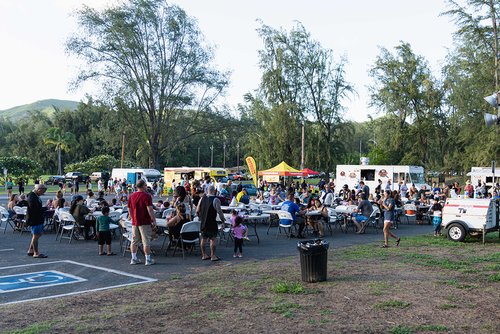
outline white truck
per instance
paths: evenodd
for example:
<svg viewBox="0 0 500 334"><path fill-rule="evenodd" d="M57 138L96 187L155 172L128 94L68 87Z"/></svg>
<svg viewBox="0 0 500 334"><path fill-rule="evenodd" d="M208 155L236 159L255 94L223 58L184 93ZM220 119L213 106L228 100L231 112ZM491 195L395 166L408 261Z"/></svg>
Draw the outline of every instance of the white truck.
<svg viewBox="0 0 500 334"><path fill-rule="evenodd" d="M484 184L489 188L494 186L494 180L496 185L500 180L500 169L495 169L495 176L493 173L492 167L471 167L471 171L467 174L470 178L472 185L477 186L479 181L480 181ZM492 179L494 175L495 180Z"/></svg>
<svg viewBox="0 0 500 334"><path fill-rule="evenodd" d="M134 184L140 179L144 180L147 184L147 186L152 188L154 182L157 181L161 178L161 174L158 170L154 169L136 168L113 168L112 171L111 178L121 180L126 179L127 183Z"/></svg>
<svg viewBox="0 0 500 334"><path fill-rule="evenodd" d="M409 188L413 183L419 190L423 184L429 189L429 185L426 184L424 176L424 168L420 166L390 165L337 165L336 170L336 176L335 185L337 193L346 183L351 190L358 185L361 180L370 188L372 194L379 183L378 180L382 180L382 188L384 190L389 180L391 181L391 190L399 190L399 185L400 181L406 181Z"/></svg>
<svg viewBox="0 0 500 334"><path fill-rule="evenodd" d="M475 236L482 235L483 231L487 233L499 230L499 210L500 200L496 199L474 199L448 198L442 212L442 220L441 227L445 229L447 237L451 240L456 241L463 241L467 235Z"/></svg>

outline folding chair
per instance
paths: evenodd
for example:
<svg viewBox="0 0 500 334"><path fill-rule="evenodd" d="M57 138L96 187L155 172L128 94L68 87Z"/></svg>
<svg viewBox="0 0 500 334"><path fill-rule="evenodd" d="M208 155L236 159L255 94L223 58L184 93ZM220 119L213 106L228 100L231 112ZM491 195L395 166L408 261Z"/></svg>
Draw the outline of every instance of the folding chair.
<svg viewBox="0 0 500 334"><path fill-rule="evenodd" d="M176 251L180 246L183 256L183 260L185 257L185 246L192 245L191 252L193 251L195 247L197 242L200 242L200 221L191 221L193 222L188 222L183 225L180 232L180 237L174 249L173 256L175 256Z"/></svg>
<svg viewBox="0 0 500 334"><path fill-rule="evenodd" d="M24 232L30 233L30 228L26 223L26 221L27 207L24 207L14 206L13 209L15 213L14 220L17 226L15 230L16 230L20 231L21 236Z"/></svg>
<svg viewBox="0 0 500 334"><path fill-rule="evenodd" d="M363 233L368 227L373 227L378 234L380 215L380 210L378 207L374 206L372 212L367 220L362 222L362 229Z"/></svg>
<svg viewBox="0 0 500 334"><path fill-rule="evenodd" d="M328 208L328 219L326 223L326 225L332 236L333 234L333 229L336 227L343 231L342 222L343 224L343 218L342 216L337 214L334 208Z"/></svg>
<svg viewBox="0 0 500 334"><path fill-rule="evenodd" d="M410 204L406 204L403 206L404 214L405 218L406 216L407 224L409 224L409 218L411 217L415 217L416 220L417 209L415 204L411 203Z"/></svg>
<svg viewBox="0 0 500 334"><path fill-rule="evenodd" d="M15 230L15 223L11 216L10 212L6 209L5 208L0 206L0 229L4 229L4 235L7 229L7 225L11 227L14 232ZM2 227L3 223L5 225Z"/></svg>
<svg viewBox="0 0 500 334"><path fill-rule="evenodd" d="M70 244L73 238L78 239L80 234L79 231L79 226L76 221L74 217L68 212L59 210L58 215L60 223L59 224L59 229L56 235L56 241L59 236L59 242L61 242L63 238L69 239ZM67 232L68 236L64 237L64 232Z"/></svg>
<svg viewBox="0 0 500 334"><path fill-rule="evenodd" d="M292 229L294 226L294 222L291 213L287 211L283 211L279 210L281 211L277 211L277 214L279 219L278 230L276 235L276 239L278 239L279 234L281 234L281 233L282 228L285 232L285 236L286 234L289 240L291 236ZM289 224L283 223L282 220L284 220L290 222ZM288 229L288 233L286 233L287 228Z"/></svg>

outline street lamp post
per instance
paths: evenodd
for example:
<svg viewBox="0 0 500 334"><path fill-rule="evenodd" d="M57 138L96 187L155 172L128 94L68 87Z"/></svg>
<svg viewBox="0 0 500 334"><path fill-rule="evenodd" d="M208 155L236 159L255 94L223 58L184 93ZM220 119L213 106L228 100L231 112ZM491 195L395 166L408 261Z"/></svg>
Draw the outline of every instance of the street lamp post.
<svg viewBox="0 0 500 334"><path fill-rule="evenodd" d="M123 130L122 135L122 144L121 161L121 168L123 168L124 157L125 143L125 133Z"/></svg>
<svg viewBox="0 0 500 334"><path fill-rule="evenodd" d="M237 147L237 173L239 173L239 165L240 159L239 161L240 157L239 159L240 155L240 145L238 140L236 147Z"/></svg>
<svg viewBox="0 0 500 334"><path fill-rule="evenodd" d="M213 144L211 147L210 145L211 154L211 158L210 167L213 167L213 148L214 150Z"/></svg>
<svg viewBox="0 0 500 334"><path fill-rule="evenodd" d="M227 167L225 166L226 162L226 144L224 141L223 146L223 168Z"/></svg>

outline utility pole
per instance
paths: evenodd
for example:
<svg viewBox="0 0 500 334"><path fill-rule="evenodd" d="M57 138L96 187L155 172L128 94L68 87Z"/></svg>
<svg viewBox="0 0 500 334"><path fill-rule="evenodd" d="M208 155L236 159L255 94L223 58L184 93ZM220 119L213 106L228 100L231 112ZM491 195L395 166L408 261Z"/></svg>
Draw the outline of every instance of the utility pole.
<svg viewBox="0 0 500 334"><path fill-rule="evenodd" d="M125 131L123 131L122 134L122 145L121 164L121 168L123 168L124 157L125 143Z"/></svg>
<svg viewBox="0 0 500 334"><path fill-rule="evenodd" d="M497 91L498 93L499 87L499 65L498 61L500 54L499 56L498 33L498 27L496 19L494 3L494 1L492 0L489 1L490 5L490 9L492 18L493 33L494 41L494 46L495 60L494 64L495 68L495 91Z"/></svg>
<svg viewBox="0 0 500 334"><path fill-rule="evenodd" d="M223 168L227 167L226 166L226 142L224 142L223 145Z"/></svg>
<svg viewBox="0 0 500 334"><path fill-rule="evenodd" d="M303 121L302 126L301 143L301 163L300 167L302 171L304 168L304 154L305 136L305 124Z"/></svg>
<svg viewBox="0 0 500 334"><path fill-rule="evenodd" d="M238 140L236 147L237 147L237 173L239 173L239 165L240 159L239 161L240 157L239 159L240 153L240 149L239 151L240 147L239 142Z"/></svg>
<svg viewBox="0 0 500 334"><path fill-rule="evenodd" d="M198 167L200 167L200 147L198 147L198 160L197 158L198 162Z"/></svg>
<svg viewBox="0 0 500 334"><path fill-rule="evenodd" d="M211 158L210 167L213 167L213 148L214 150L213 144L211 147L210 145L211 154Z"/></svg>

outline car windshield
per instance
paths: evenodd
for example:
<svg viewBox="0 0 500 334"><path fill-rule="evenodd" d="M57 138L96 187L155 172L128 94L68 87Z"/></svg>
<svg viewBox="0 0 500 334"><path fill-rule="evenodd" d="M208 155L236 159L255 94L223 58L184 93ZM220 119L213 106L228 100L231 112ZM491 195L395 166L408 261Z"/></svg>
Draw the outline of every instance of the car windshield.
<svg viewBox="0 0 500 334"><path fill-rule="evenodd" d="M415 184L425 184L424 174L422 173L410 173L411 182Z"/></svg>

